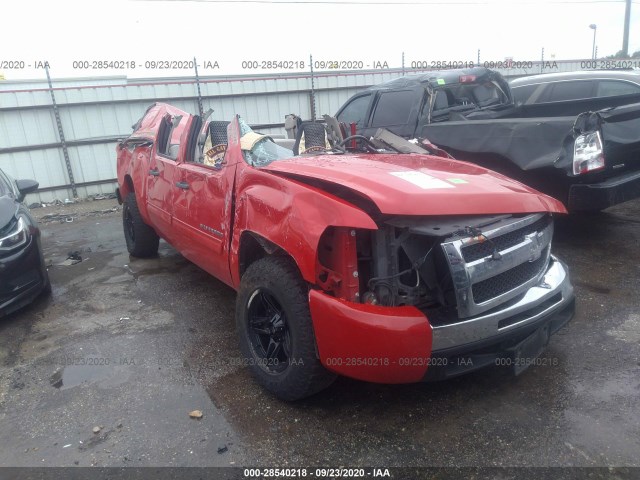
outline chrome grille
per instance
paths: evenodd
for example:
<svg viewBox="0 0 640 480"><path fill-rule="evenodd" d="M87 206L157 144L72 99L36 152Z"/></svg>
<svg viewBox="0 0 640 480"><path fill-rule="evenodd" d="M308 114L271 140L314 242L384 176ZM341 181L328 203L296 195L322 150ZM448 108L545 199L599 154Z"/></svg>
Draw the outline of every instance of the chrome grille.
<svg viewBox="0 0 640 480"><path fill-rule="evenodd" d="M526 217L513 219L491 230L483 231L483 242L476 237L457 238L441 243L450 269L459 319L473 317L498 306L525 292L540 281L549 263L553 224L551 216L547 214L534 214Z"/></svg>
<svg viewBox="0 0 640 480"><path fill-rule="evenodd" d="M475 303L479 304L504 294L535 278L545 268L548 258L545 252L538 259L532 262L526 262L502 273L472 285L472 292Z"/></svg>
<svg viewBox="0 0 640 480"><path fill-rule="evenodd" d="M462 251L463 257L466 262L471 262L491 255L496 247L499 250L504 250L523 242L526 236L535 232L539 232L545 229L551 222L551 218L547 215L532 223L516 230L497 237L490 242L485 241L468 245L462 247Z"/></svg>

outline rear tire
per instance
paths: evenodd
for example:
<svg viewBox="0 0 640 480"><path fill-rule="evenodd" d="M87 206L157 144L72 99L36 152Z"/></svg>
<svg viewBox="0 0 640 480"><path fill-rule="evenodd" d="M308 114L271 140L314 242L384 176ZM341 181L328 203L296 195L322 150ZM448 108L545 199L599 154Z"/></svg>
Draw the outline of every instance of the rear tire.
<svg viewBox="0 0 640 480"><path fill-rule="evenodd" d="M258 383L282 400L293 401L309 396L327 387L335 380L336 376L324 368L317 357L315 339L308 302L308 288L293 261L286 257L265 257L250 265L242 278L236 304L236 322L242 351L251 372Z"/></svg>
<svg viewBox="0 0 640 480"><path fill-rule="evenodd" d="M132 192L126 196L123 206L123 229L128 251L132 256L139 257L152 257L157 255L159 244L159 237L152 227L146 224L143 220L137 205L135 194Z"/></svg>

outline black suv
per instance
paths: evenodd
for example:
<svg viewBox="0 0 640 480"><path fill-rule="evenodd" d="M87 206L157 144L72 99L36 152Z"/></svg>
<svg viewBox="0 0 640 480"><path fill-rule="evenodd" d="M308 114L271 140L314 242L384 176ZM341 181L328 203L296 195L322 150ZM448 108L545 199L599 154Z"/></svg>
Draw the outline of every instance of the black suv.
<svg viewBox="0 0 640 480"><path fill-rule="evenodd" d="M593 111L611 107L616 107L640 102L640 73L632 71L614 70L604 70L600 71L582 71L566 73L557 73L537 75L520 78L511 81L510 85L516 104L525 106L525 111L534 116L539 112L543 111L549 115L577 115L586 111Z"/></svg>

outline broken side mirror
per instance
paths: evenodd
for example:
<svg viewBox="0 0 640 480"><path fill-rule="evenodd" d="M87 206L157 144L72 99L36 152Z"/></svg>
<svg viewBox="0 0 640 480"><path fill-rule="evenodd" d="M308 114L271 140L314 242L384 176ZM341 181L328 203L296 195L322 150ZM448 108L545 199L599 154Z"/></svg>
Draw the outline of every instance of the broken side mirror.
<svg viewBox="0 0 640 480"><path fill-rule="evenodd" d="M18 201L22 202L27 194L34 192L38 189L39 185L38 181L27 179L23 179L15 181L19 194Z"/></svg>

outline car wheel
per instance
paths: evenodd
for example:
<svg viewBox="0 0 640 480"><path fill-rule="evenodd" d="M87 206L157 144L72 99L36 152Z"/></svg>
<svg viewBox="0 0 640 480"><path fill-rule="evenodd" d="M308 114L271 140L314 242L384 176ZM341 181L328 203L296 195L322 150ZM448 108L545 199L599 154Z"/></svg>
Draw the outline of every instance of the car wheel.
<svg viewBox="0 0 640 480"><path fill-rule="evenodd" d="M123 229L128 251L132 255L138 257L151 257L157 255L159 244L159 238L153 228L146 224L141 217L136 201L135 194L132 192L126 196L123 206Z"/></svg>
<svg viewBox="0 0 640 480"><path fill-rule="evenodd" d="M252 374L261 385L281 399L291 401L309 396L329 386L337 376L324 368L317 357L315 340L308 302L308 288L293 261L286 257L266 257L250 265L242 278L236 305L236 321L242 351Z"/></svg>

